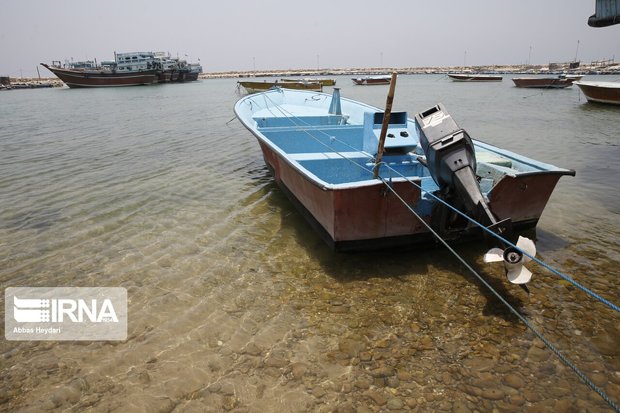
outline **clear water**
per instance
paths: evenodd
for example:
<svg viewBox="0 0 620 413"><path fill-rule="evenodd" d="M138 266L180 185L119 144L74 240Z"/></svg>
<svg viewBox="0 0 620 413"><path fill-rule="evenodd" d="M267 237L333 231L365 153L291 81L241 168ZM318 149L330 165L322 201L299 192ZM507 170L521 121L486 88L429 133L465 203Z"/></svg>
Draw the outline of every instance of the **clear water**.
<svg viewBox="0 0 620 413"><path fill-rule="evenodd" d="M129 290L129 330L126 342L0 342L0 409L6 411L79 410L108 411L334 411L409 409L416 411L604 411L609 407L551 352L448 252L440 248L341 255L330 252L272 181L254 137L233 119L232 107L237 99L235 78L176 85L86 90L49 89L0 92L0 283L3 288L19 286L122 286ZM577 88L543 91L516 89L507 75L502 83L455 83L440 75L399 76L393 108L415 114L441 101L470 136L549 163L577 170L576 178L562 177L538 225L538 256L614 303L619 304L620 164L620 108L588 104ZM482 264L483 245L463 245L457 249L523 315L616 402L620 402L620 325L617 314L537 265L529 265L535 273L529 295L506 282L501 267ZM387 86L356 86L345 76L336 78L343 96L381 107L385 105Z"/></svg>

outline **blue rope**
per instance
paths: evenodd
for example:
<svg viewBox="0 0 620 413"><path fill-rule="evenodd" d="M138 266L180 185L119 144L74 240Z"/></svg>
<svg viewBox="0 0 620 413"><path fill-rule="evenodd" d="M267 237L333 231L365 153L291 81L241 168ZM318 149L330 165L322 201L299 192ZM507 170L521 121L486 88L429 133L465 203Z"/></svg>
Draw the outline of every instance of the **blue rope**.
<svg viewBox="0 0 620 413"><path fill-rule="evenodd" d="M446 202L431 192L426 192L436 200L446 206L453 211L465 218L505 244L513 247L554 274L560 277L585 293L596 299L615 311L620 312L620 307L606 299L564 274L534 256L532 256L498 234L494 232ZM288 112L266 95L262 95L268 110L273 114L267 103L267 99L271 102L278 111L287 116L293 125L300 127L311 126L302 120L296 119L301 123L297 124L291 119L296 117L292 113ZM415 183L385 162L380 162L390 170L424 192L421 186ZM364 170L372 171L336 151L333 151L338 155ZM349 144L333 137L322 131L317 131L327 136L342 144L355 150L357 149ZM308 130L303 129L308 135L322 145L333 150L330 146L322 142L311 134ZM361 151L371 158L371 154ZM283 91L279 90L280 94Z"/></svg>
<svg viewBox="0 0 620 413"><path fill-rule="evenodd" d="M414 215L474 276L481 282L520 320L567 366L588 386L603 398L604 401L617 412L620 412L620 406L613 402L605 392L591 381L580 369L565 356L548 340L523 316L508 302L474 269L444 240L421 218L393 188L383 177L378 177L383 183Z"/></svg>
<svg viewBox="0 0 620 413"><path fill-rule="evenodd" d="M560 277L574 286L617 312L620 312L620 307L599 295L593 291L582 285L570 277L562 273L534 256L532 256L498 234L494 232L446 202L431 192L426 192L436 200L482 229L505 244L513 247L554 274ZM296 118L293 114L285 110L268 97L264 95L265 103L269 100L279 111L287 116L293 125L298 126L311 126L302 120L297 119L302 125L295 123L292 118ZM419 189L424 192L421 186L415 183L385 162L381 162L386 167ZM334 151L338 155L364 170L372 171L348 158L336 151ZM327 147L333 150L330 146L322 142L311 134L308 130L303 129L308 135L322 145ZM334 140L355 150L356 148L341 140L334 138ZM317 131L331 138L331 136L322 131ZM372 158L371 154L361 151L365 154ZM267 108L271 111L268 104ZM280 94L283 91L279 90Z"/></svg>
<svg viewBox="0 0 620 413"><path fill-rule="evenodd" d="M506 244L515 248L531 259L539 264L554 274L559 276L587 294L593 297L617 312L620 312L620 308L618 306L577 282L570 277L560 272L548 264L529 254L501 236L462 212L452 206L431 192L426 192L439 202L446 206L450 209L468 220L472 223L478 226L488 233ZM424 192L421 186L418 185L387 164L384 163L385 166L410 183Z"/></svg>
<svg viewBox="0 0 620 413"><path fill-rule="evenodd" d="M563 279L582 291L606 305L617 312L620 312L620 307L599 295L576 281L570 277L562 273L546 263L524 251L500 235L492 231L483 225L446 202L431 192L426 192L436 200L482 229L505 244L513 247L554 274L559 276ZM265 102L269 99L274 106L282 113L286 115L295 126L312 126L299 119L297 120L306 125L295 124L292 118L296 118L293 114L285 110L268 97L264 95ZM421 186L415 183L385 162L380 163L419 189L424 192ZM354 165L370 172L373 171L335 151L335 153L354 164ZM329 148L329 145L325 144L305 129L304 130L308 135L322 145ZM358 149L343 141L333 138L337 141L353 149ZM320 130L319 132L331 138L331 136ZM371 154L364 152L367 155L372 158Z"/></svg>
<svg viewBox="0 0 620 413"><path fill-rule="evenodd" d="M434 236L481 282L521 321L566 365L587 385L598 394L611 407L617 412L620 413L620 407L612 401L602 389L597 386L573 363L565 356L549 341L539 332L535 329L533 325L513 307L479 274L444 240L432 228L429 224L420 217L383 177L378 177L381 181ZM431 193L427 192L433 197L448 207L503 241L521 251L519 248L488 229L482 225L456 209ZM374 171L348 158L321 141L310 133L307 129L303 129L306 134L322 145L328 147L339 156L347 160L356 166L371 173ZM289 120L296 126L300 126L292 120L295 116L281 108L279 105L272 101L277 109L284 114L288 114ZM422 188L385 163L381 162L385 166L399 175L422 191ZM540 261L524 252L525 255L539 262ZM574 284L578 285L574 280Z"/></svg>

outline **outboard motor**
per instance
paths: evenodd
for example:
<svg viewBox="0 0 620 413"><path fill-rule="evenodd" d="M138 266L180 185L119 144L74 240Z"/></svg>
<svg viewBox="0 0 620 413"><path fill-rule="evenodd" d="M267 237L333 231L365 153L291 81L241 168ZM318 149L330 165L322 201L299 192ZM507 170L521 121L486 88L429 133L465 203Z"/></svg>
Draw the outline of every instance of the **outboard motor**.
<svg viewBox="0 0 620 413"><path fill-rule="evenodd" d="M416 115L415 119L421 145L425 153L427 166L434 180L439 185L442 195L457 204L461 201L468 213L473 214L476 220L488 226L491 230L501 234L510 229L510 218L498 222L491 211L481 191L475 174L476 166L475 149L471 139L465 130L461 129L447 112L442 104L438 105ZM520 236L515 247L501 248L493 248L485 254L484 261L488 263L498 261L504 261L506 274L510 282L520 285L525 291L529 292L525 284L530 281L532 274L524 265L537 253L533 240ZM447 225L445 215L438 224L440 232L444 232Z"/></svg>
<svg viewBox="0 0 620 413"><path fill-rule="evenodd" d="M486 225L492 225L497 223L481 191L475 175L476 161L474 147L470 137L465 130L461 129L447 112L442 104L439 104L415 116L416 124L419 134L420 142L426 156L427 166L433 178L444 193L455 193L462 200L467 211L474 214L476 219L485 221Z"/></svg>

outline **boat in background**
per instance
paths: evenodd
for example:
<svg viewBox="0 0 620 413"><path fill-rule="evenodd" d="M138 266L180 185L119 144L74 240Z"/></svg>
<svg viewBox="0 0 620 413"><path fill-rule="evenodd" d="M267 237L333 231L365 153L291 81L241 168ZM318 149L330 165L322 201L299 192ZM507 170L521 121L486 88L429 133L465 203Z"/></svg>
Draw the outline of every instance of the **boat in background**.
<svg viewBox="0 0 620 413"><path fill-rule="evenodd" d="M568 79L574 80L572 81L574 82L582 79L584 75L578 74L565 74L567 75L562 75L564 76Z"/></svg>
<svg viewBox="0 0 620 413"><path fill-rule="evenodd" d="M530 77L512 78L513 82L514 82L516 87L523 88L551 88L555 89L571 87L576 78L570 78L565 75L560 75L553 77Z"/></svg>
<svg viewBox="0 0 620 413"><path fill-rule="evenodd" d="M609 104L620 105L620 82L589 81L575 81L574 84L578 86L589 102L593 102Z"/></svg>
<svg viewBox="0 0 620 413"><path fill-rule="evenodd" d="M189 63L185 60L172 57L169 53L161 52L155 52L154 54L156 62L161 71L159 78L159 82L163 83L172 82L181 82L198 80L199 73L202 73L202 66L198 63Z"/></svg>
<svg viewBox="0 0 620 413"><path fill-rule="evenodd" d="M321 78L303 78L301 79L280 79L280 81L285 82L296 82L300 81L309 82L315 82L319 83L323 86L333 86L337 83L335 79Z"/></svg>
<svg viewBox="0 0 620 413"><path fill-rule="evenodd" d="M185 81L194 81L198 80L198 78L203 69L201 65L198 63L188 63L187 66L187 71L185 75Z"/></svg>
<svg viewBox="0 0 620 413"><path fill-rule="evenodd" d="M357 78L352 78L352 81L357 85L388 85L392 77L388 75L377 75L375 76L368 76Z"/></svg>
<svg viewBox="0 0 620 413"><path fill-rule="evenodd" d="M487 211L499 220L511 219L513 230L535 227L557 182L563 175L575 175L574 171L553 166L470 138L456 123L441 104L415 115L415 120L409 118L406 112L391 112L385 133L384 152L378 150L385 111L359 102L340 98L340 90L335 87L333 95L284 89L277 89L241 98L234 106L236 117L258 140L265 162L274 175L277 183L328 244L335 250L362 250L434 242L431 227L446 240L455 241L483 236L481 230L456 214L438 198L486 224ZM460 166L451 173L452 163L445 155L454 155ZM383 156L378 168L379 180L374 175L375 162L380 152Z"/></svg>
<svg viewBox="0 0 620 413"><path fill-rule="evenodd" d="M123 65L119 65L113 68L108 66L102 66L95 68L70 68L62 67L60 62L53 62L51 66L41 62L41 65L49 70L61 80L70 88L91 87L108 87L127 86L150 85L158 83L160 71L152 67L142 69L141 66Z"/></svg>
<svg viewBox="0 0 620 413"><path fill-rule="evenodd" d="M295 81L279 81L281 82L275 81L265 81L261 82L257 81L239 81L238 85L243 87L246 91L249 94L261 92L274 88L282 88L299 90L318 91L322 91L322 85L317 82Z"/></svg>
<svg viewBox="0 0 620 413"><path fill-rule="evenodd" d="M80 87L102 87L148 85L157 83L178 82L197 80L202 68L199 64L189 64L184 60L173 58L162 52L137 52L119 53L115 52L113 61L104 61L98 66L96 61L68 62L62 65L60 61L53 61L52 65L40 64L53 73L71 88Z"/></svg>
<svg viewBox="0 0 620 413"><path fill-rule="evenodd" d="M458 74L447 74L453 81L462 82L493 82L502 81L503 79L502 75L482 74L475 74L462 73Z"/></svg>

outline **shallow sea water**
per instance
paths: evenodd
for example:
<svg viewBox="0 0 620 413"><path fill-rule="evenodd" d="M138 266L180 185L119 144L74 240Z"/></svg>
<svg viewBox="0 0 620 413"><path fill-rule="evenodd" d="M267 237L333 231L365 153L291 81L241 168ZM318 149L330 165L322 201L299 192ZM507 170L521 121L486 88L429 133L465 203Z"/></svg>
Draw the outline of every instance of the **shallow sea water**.
<svg viewBox="0 0 620 413"><path fill-rule="evenodd" d="M329 251L271 179L255 139L234 118L232 108L238 97L235 79L218 79L178 85L84 90L19 90L0 93L0 284L4 288L21 286L124 287L128 289L128 339L123 342L54 342L0 340L0 410L4 411L249 412L479 411L594 412L610 408L448 252L441 248L342 255ZM538 256L602 296L619 305L620 165L620 108L588 104L577 88L543 91L516 89L507 75L500 84L455 83L440 75L399 76L393 108L415 114L441 101L472 137L578 172L575 177L562 177L539 223L537 234ZM529 265L535 272L529 295L506 282L501 267L482 264L483 244L458 245L457 250L552 343L613 400L620 404L620 325L618 314L538 265ZM342 96L384 107L387 86L356 86L345 76L337 78Z"/></svg>

